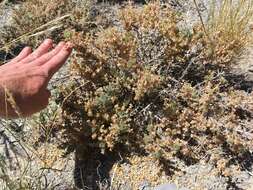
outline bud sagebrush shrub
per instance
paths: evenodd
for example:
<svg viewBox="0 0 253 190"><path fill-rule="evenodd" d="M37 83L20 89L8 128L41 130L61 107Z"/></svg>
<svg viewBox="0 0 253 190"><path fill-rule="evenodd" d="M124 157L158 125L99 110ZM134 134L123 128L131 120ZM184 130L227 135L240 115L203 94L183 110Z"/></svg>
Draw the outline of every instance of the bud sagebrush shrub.
<svg viewBox="0 0 253 190"><path fill-rule="evenodd" d="M76 56L72 58L72 73L79 77L62 89L59 99L63 110L62 120L63 124L59 126L67 145L82 149L94 147L99 148L101 152L112 151L124 153L143 153L150 154L159 159L169 159L174 156L189 158L198 162L207 154L216 162L222 155L216 155L212 150L221 146L227 147L233 155L249 151L253 139L249 139L241 134L237 130L248 125L251 121L249 116L252 112L252 94L234 90L223 77L219 75L219 67L209 65L216 62L215 57L209 57L206 53L208 42L204 35L199 35L203 31L190 30L186 31L178 26L180 19L174 11L157 3L151 3L142 7L127 6L119 12L120 26L112 26L102 30L86 34L75 32L71 35L76 46ZM239 116L243 113L251 113L245 117Z"/></svg>

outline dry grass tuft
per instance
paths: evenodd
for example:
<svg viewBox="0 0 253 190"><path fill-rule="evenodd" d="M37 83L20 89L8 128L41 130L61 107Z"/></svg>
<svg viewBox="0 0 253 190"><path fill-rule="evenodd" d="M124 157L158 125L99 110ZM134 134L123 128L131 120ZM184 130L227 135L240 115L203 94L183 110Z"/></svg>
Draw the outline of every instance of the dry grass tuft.
<svg viewBox="0 0 253 190"><path fill-rule="evenodd" d="M231 59L232 59L240 53L242 47L247 47L252 41L252 29L253 5L252 1L245 0L239 1L235 1L225 0L221 2L213 1L212 4L207 25L207 32L209 36L211 41L211 45L213 46L213 52L216 58L221 57L218 63L224 64L229 63Z"/></svg>

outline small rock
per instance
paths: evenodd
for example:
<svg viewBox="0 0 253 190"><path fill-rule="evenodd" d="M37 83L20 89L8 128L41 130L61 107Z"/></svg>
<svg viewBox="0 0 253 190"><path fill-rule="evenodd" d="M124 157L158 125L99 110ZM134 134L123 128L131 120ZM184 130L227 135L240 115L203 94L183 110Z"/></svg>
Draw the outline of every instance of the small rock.
<svg viewBox="0 0 253 190"><path fill-rule="evenodd" d="M145 182L141 183L141 186L140 184L139 190L151 190L150 187L150 183L147 181L143 181Z"/></svg>
<svg viewBox="0 0 253 190"><path fill-rule="evenodd" d="M155 190L178 190L178 189L175 184L164 184L159 186L158 186L153 189Z"/></svg>

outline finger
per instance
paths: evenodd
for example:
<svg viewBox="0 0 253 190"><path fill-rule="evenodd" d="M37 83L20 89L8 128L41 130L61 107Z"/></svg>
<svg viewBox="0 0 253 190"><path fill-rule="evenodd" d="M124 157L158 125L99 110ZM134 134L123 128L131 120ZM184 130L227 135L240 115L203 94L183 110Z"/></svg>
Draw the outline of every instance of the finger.
<svg viewBox="0 0 253 190"><path fill-rule="evenodd" d="M50 77L48 78L50 79L63 65L66 61L70 55L73 47L71 43L66 43L68 44L65 44L61 51L46 63L42 66L48 71Z"/></svg>
<svg viewBox="0 0 253 190"><path fill-rule="evenodd" d="M48 61L53 57L59 53L62 48L63 48L65 44L64 42L60 42L54 49L46 54L43 55L39 58L33 61L31 64L39 66L44 64Z"/></svg>
<svg viewBox="0 0 253 190"><path fill-rule="evenodd" d="M20 62L23 63L28 63L38 58L49 51L50 47L51 49L53 45L53 41L50 39L46 39L34 52Z"/></svg>
<svg viewBox="0 0 253 190"><path fill-rule="evenodd" d="M22 60L32 53L32 49L29 47L25 47L19 54L19 55L10 61L9 64L17 63L18 62Z"/></svg>

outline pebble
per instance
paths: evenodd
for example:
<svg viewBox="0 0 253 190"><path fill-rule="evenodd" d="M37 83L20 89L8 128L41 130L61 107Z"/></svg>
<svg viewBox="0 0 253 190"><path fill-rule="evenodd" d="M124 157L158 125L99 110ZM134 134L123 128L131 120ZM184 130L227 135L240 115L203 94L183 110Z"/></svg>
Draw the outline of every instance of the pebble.
<svg viewBox="0 0 253 190"><path fill-rule="evenodd" d="M153 189L155 190L178 190L175 184L165 184L158 186Z"/></svg>

